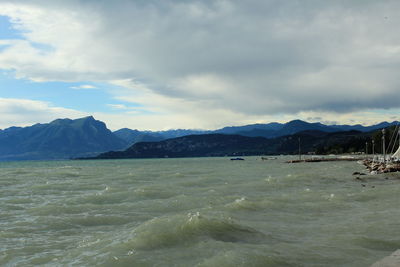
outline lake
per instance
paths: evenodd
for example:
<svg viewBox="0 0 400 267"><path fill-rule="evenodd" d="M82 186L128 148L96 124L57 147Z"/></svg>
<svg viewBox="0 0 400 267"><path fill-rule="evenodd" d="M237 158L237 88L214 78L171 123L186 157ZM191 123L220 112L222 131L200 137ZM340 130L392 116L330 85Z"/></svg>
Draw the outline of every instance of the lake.
<svg viewBox="0 0 400 267"><path fill-rule="evenodd" d="M287 156L263 161L258 157L246 157L244 161L231 161L227 158L146 159L124 160L9 162L0 162L0 266L62 265L89 266L367 266L400 248L400 174L365 175L356 180L353 171L365 172L364 167L356 162L328 162L288 164L284 161L293 158Z"/></svg>

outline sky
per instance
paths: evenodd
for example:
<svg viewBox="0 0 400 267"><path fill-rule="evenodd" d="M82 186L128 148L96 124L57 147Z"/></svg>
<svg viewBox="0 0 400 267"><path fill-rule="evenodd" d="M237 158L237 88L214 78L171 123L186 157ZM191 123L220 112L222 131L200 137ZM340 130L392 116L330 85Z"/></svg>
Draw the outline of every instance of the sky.
<svg viewBox="0 0 400 267"><path fill-rule="evenodd" d="M328 124L359 124L369 125L384 121L400 120L400 15L400 0L342 0L326 1L314 0L204 0L200 1L188 0L0 0L0 130L12 126L24 126L49 122L58 118L78 118L91 115L105 122L110 129L116 130L124 127L143 130L192 129L215 129L226 126L288 121L297 119Z"/></svg>

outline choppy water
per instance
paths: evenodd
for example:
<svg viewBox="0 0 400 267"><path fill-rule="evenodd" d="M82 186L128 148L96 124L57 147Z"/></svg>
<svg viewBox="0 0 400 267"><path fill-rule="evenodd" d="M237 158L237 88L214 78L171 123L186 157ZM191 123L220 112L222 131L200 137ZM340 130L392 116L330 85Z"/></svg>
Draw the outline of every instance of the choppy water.
<svg viewBox="0 0 400 267"><path fill-rule="evenodd" d="M400 175L363 176L364 181L356 180L352 173L364 169L355 162L288 164L283 162L285 158L264 162L253 156L243 161L231 161L225 158L126 160L102 161L20 162L0 163L0 266L57 265L88 266L367 266L400 247Z"/></svg>

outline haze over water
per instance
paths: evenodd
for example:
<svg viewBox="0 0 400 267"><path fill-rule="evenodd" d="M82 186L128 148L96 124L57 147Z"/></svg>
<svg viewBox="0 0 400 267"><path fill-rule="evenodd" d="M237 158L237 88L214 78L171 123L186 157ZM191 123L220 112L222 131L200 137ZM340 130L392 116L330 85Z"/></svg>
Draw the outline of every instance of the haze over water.
<svg viewBox="0 0 400 267"><path fill-rule="evenodd" d="M364 171L363 167L355 162L286 164L287 157L264 161L256 157L249 157L244 161L231 161L227 158L162 159L136 160L25 162L0 162L0 266L58 265L91 266L368 266L400 247L400 184L399 175L395 174L372 176L360 176L364 181L356 180L352 173L356 171Z"/></svg>

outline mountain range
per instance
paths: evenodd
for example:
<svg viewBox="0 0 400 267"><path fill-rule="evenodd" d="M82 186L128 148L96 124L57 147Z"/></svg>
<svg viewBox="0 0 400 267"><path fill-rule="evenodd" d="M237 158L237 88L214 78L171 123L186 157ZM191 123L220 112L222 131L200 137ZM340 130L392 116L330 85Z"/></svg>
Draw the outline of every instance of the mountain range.
<svg viewBox="0 0 400 267"><path fill-rule="evenodd" d="M285 123L280 123L274 122L266 124L254 124L242 126L234 126L226 127L212 131L192 130L181 130L183 129L164 131L156 131L158 132L131 130L126 128L113 132L119 137L127 142L127 143L132 144L139 142L145 142L149 141L152 142L190 135L209 134L233 134L251 137L255 137L274 138L289 135L308 130L315 130L325 132L331 132L350 131L354 130L362 132L368 132L398 124L398 122L394 121L390 123L384 122L370 126L363 126L359 124L355 125L325 125L321 123L311 123L299 120L295 120Z"/></svg>
<svg viewBox="0 0 400 267"><path fill-rule="evenodd" d="M245 155L292 153L297 145L297 136L303 135L304 148L308 151L314 151L320 149L322 145L332 140L332 136L342 141L350 139L343 136L361 136L366 133L382 128L398 124L398 122L385 122L375 125L366 127L361 125L325 125L321 123L310 123L300 120L296 120L285 123L254 124L250 125L227 127L213 131L194 130L142 131L124 128L113 132L108 129L104 123L91 116L74 120L68 119L58 119L49 123L35 125L27 127L11 127L0 131L0 160L40 160L91 157L110 151L130 151L136 155L133 157L196 156L209 156L238 154ZM153 148L157 146L161 149L163 146L170 147L172 151L164 150L157 151ZM319 145L314 142L319 139Z"/></svg>
<svg viewBox="0 0 400 267"><path fill-rule="evenodd" d="M263 137L251 137L239 135L215 134L190 135L156 142L142 142L136 143L124 151L112 151L100 154L92 159L116 159L139 158L165 158L188 157L239 156L262 155L293 154L297 154L300 152L303 154L321 154L364 153L367 148L366 143L371 144L367 153L372 153L372 139L374 142L374 153L382 153L382 132L379 128L368 132L363 132L355 130L332 132L326 132L319 130L306 130L290 135L282 136L268 139ZM398 148L397 142L389 142L394 133L397 133L397 126L386 127L386 135L388 142L386 146L387 151L393 150Z"/></svg>
<svg viewBox="0 0 400 267"><path fill-rule="evenodd" d="M262 155L291 154L299 154L299 138L301 141L301 148L303 152L326 153L338 153L363 151L366 140L371 139L371 134L358 131L349 131L329 133L316 130L308 130L291 135L269 139L262 137L252 137L237 135L214 134L192 135L169 139L158 142L140 142L135 144L123 151L112 151L100 154L94 159L115 159L138 158L167 158L186 157L239 156Z"/></svg>

